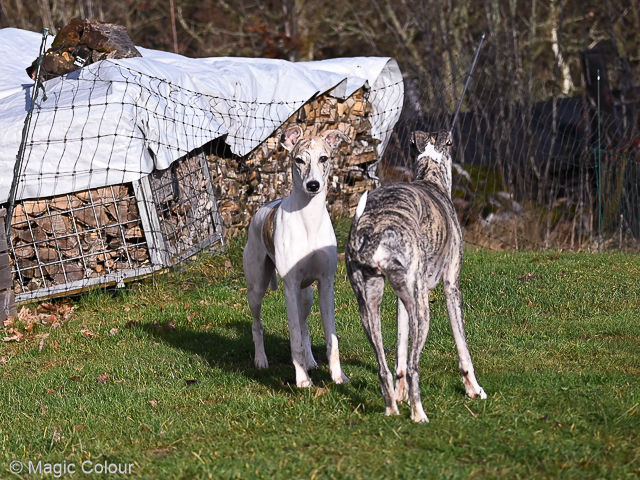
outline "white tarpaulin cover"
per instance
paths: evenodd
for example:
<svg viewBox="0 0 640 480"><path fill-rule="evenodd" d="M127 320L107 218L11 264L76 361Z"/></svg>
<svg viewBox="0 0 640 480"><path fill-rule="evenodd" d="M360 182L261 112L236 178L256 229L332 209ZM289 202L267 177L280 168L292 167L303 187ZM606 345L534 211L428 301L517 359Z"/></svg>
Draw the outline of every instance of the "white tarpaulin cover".
<svg viewBox="0 0 640 480"><path fill-rule="evenodd" d="M223 135L232 152L241 156L246 155L267 138L299 108L316 95L331 90L331 95L345 99L366 83L370 88L372 135L383 142L378 146L380 153L386 146L389 135L401 112L403 97L402 76L394 59L364 57L295 63L278 60L239 58L213 58L193 59L170 53L138 48L144 57L97 62L65 76L47 81L36 102L29 131L16 199L45 197L134 181L156 169L165 169L175 160L210 141ZM0 204L7 201L33 85L25 70L38 55L42 35L11 28L0 29L0 170Z"/></svg>

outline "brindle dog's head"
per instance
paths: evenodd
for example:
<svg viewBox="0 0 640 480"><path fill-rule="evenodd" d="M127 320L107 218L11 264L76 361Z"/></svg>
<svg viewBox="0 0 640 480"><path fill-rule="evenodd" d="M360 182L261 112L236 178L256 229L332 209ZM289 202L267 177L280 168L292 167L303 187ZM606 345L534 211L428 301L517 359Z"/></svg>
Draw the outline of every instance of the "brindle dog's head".
<svg viewBox="0 0 640 480"><path fill-rule="evenodd" d="M415 181L424 180L433 181L441 184L444 189L450 194L452 181L452 164L451 147L453 142L451 132L449 131L441 131L433 133L428 133L420 131L414 131L411 136L411 140L420 153L416 159L416 170Z"/></svg>
<svg viewBox="0 0 640 480"><path fill-rule="evenodd" d="M325 191L326 182L331 168L331 161L333 154L342 141L350 143L349 137L339 130L328 130L317 136L302 137L303 133L302 128L297 125L292 125L285 131L281 142L284 148L289 151L292 162L294 189L298 188L308 195L313 196Z"/></svg>

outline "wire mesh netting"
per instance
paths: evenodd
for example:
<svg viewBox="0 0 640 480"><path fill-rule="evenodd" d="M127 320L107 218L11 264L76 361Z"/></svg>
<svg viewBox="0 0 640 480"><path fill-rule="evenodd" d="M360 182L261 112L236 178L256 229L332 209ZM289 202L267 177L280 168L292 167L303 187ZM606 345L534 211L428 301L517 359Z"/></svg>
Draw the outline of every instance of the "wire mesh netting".
<svg viewBox="0 0 640 480"><path fill-rule="evenodd" d="M322 73L336 86L303 98L296 91L291 101L248 101L238 93L238 79L232 91L214 95L202 93L186 73L170 65L144 64L144 59L105 60L25 90L25 94L2 100L10 108L12 103L29 110L7 205L12 219L7 238L13 287L18 301L72 293L103 285L117 285L174 266L203 249L221 247L225 237L244 232L256 210L265 202L290 193L291 183L289 161L279 139L283 129L293 123L301 124L306 135L315 135L332 128L344 132L352 142L341 147L331 180L329 206L344 215L354 208L361 192L378 184L366 174L376 163L402 108L403 83L394 61L382 82L353 87L333 73ZM144 72L133 67L142 64Z"/></svg>
<svg viewBox="0 0 640 480"><path fill-rule="evenodd" d="M464 106L454 130L454 175L453 198L468 244L496 249L552 249L600 251L610 249L638 251L640 236L640 166L638 154L638 97L635 86L616 80L621 76L611 65L620 59L597 50L582 52L586 90L574 96L553 95L548 86L534 83L531 73L521 68L507 55L488 44L484 46L464 101ZM472 47L457 58L453 56L449 70L459 73L444 75L439 71L431 71L407 80L404 112L385 154L381 176L385 182L412 178L414 156L409 146L409 134L415 130L431 131L448 129L474 53Z"/></svg>

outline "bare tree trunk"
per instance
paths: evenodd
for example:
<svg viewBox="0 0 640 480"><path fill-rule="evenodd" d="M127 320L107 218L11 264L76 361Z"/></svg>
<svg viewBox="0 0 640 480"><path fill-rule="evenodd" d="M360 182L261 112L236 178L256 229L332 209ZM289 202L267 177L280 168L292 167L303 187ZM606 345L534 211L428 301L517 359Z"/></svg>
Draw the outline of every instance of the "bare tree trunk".
<svg viewBox="0 0 640 480"><path fill-rule="evenodd" d="M561 26L560 15L565 5L567 0L560 0L560 6L555 2L558 0L550 0L550 17L551 33L552 49L556 58L556 62L561 73L562 93L566 95L574 88L568 64L564 60L560 43L560 34Z"/></svg>
<svg viewBox="0 0 640 480"><path fill-rule="evenodd" d="M52 18L51 11L48 0L39 0L41 16L42 20L43 28L49 28L51 34L56 35L57 32Z"/></svg>
<svg viewBox="0 0 640 480"><path fill-rule="evenodd" d="M170 14L172 33L173 45L173 49L174 53L178 53L178 42L177 37L176 20L174 2L174 0L170 0Z"/></svg>

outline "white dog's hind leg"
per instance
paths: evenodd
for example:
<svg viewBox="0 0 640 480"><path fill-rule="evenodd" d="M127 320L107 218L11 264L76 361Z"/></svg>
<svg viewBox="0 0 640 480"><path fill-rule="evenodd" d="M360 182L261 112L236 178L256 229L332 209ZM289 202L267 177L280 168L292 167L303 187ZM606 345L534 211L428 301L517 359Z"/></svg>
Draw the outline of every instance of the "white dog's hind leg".
<svg viewBox="0 0 640 480"><path fill-rule="evenodd" d="M275 267L270 259L260 251L260 247L250 240L246 245L243 257L243 263L246 281L247 281L247 292L249 307L253 317L252 332L255 349L255 356L254 363L257 369L263 369L268 368L268 362L264 347L263 324L261 318L261 309L263 299L270 281L275 272Z"/></svg>
<svg viewBox="0 0 640 480"><path fill-rule="evenodd" d="M303 343L305 364L307 370L315 369L318 366L312 354L311 345L308 327L308 317L311 312L313 303L313 291L311 286L300 290L298 300L299 313L300 329Z"/></svg>
<svg viewBox="0 0 640 480"><path fill-rule="evenodd" d="M330 374L333 380L337 385L349 381L348 377L342 372L339 356L339 349L335 321L335 306L333 278L326 278L318 281L319 304L327 346L327 355L329 363Z"/></svg>

